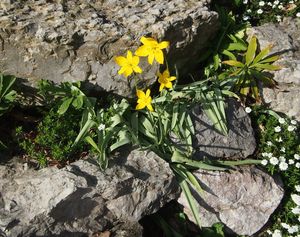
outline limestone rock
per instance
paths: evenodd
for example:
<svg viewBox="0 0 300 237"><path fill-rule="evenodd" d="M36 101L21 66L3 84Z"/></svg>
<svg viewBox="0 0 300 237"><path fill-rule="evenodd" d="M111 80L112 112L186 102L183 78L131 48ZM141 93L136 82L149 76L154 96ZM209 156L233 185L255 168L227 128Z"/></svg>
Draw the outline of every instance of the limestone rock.
<svg viewBox="0 0 300 237"><path fill-rule="evenodd" d="M246 166L248 167L240 167L236 170L228 172L208 171L199 170L194 173L205 192L201 197L196 193L193 194L198 203L198 208L203 226L210 226L215 223L220 222L224 223L227 227L237 234L251 236L261 229L268 220L270 216L278 206L284 194L281 181L273 178L265 172L254 167ZM184 207L186 213L190 220L194 220L192 213L183 194L181 194L179 201Z"/></svg>
<svg viewBox="0 0 300 237"><path fill-rule="evenodd" d="M82 81L87 80L93 84L97 84L101 89L125 96L130 95L134 87L123 77L117 74L118 68L114 61L115 56L125 54L128 49L135 50L140 43L139 39L145 35L151 36L161 40L169 40L171 44L168 54L168 60L170 64L176 63L178 69L186 68L192 65L204 49L206 43L218 27L217 18L217 13L210 11L208 7L210 0L173 0L169 1L133 0L124 1L108 0L97 1L93 0L64 1L56 0L52 1L40 0L14 1L6 0L1 4L0 13L0 71L23 78L30 78L32 84L40 79L48 79L56 82L69 81ZM151 67L143 60L142 65L144 70L142 86L149 85L154 82L158 64Z"/></svg>
<svg viewBox="0 0 300 237"><path fill-rule="evenodd" d="M227 136L219 133L213 126L212 122L202 110L200 106L196 106L191 112L196 132L193 147L196 149L195 158L202 158L202 156L220 158L235 158L246 157L253 154L256 148L256 142L251 124L251 119L240 104L234 100L228 100L228 106L226 110L227 120L227 124L229 132Z"/></svg>
<svg viewBox="0 0 300 237"><path fill-rule="evenodd" d="M156 211L167 202L177 197L179 189L172 171L167 163L153 153L134 150L116 157L111 162L111 166L105 172L101 172L94 160L80 160L62 169L48 168L37 171L29 169L25 170L20 166L14 168L10 166L0 166L3 175L0 180L0 230L8 236L89 236L93 233L109 230L117 236L141 236L142 230L138 223L141 218ZM13 171L6 172L7 168Z"/></svg>
<svg viewBox="0 0 300 237"><path fill-rule="evenodd" d="M251 34L257 35L259 42L263 48L270 43L274 45L272 52L281 55L281 58L277 64L282 66L281 70L274 72L274 78L278 83L278 87L273 89L267 88L263 88L262 96L265 103L269 104L271 108L276 111L284 113L291 117L293 117L299 121L300 119L300 96L299 98L300 87L300 23L297 19L285 18L283 22L279 24L267 24L251 29Z"/></svg>

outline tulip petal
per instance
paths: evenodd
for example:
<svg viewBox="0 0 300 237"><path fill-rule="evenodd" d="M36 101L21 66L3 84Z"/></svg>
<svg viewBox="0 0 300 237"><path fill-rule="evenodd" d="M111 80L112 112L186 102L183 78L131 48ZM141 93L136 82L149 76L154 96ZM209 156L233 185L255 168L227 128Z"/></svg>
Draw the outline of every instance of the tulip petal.
<svg viewBox="0 0 300 237"><path fill-rule="evenodd" d="M151 113L152 112L154 111L154 110L152 105L150 104L148 104L147 107Z"/></svg>
<svg viewBox="0 0 300 237"><path fill-rule="evenodd" d="M154 58L154 54L151 52L148 57L148 62L151 66L153 64Z"/></svg>
<svg viewBox="0 0 300 237"><path fill-rule="evenodd" d="M141 46L135 51L135 55L139 56L144 57L149 55L149 47L144 45L142 46Z"/></svg>
<svg viewBox="0 0 300 237"><path fill-rule="evenodd" d="M163 52L160 50L156 50L154 56L155 54L155 59L159 64L163 64L164 60Z"/></svg>
<svg viewBox="0 0 300 237"><path fill-rule="evenodd" d="M163 42L159 43L158 47L159 45L159 49L164 49L170 46L168 45L170 44L169 41L161 41Z"/></svg>
<svg viewBox="0 0 300 237"><path fill-rule="evenodd" d="M144 103L139 103L138 105L137 103L136 110L138 110L142 109L146 107L146 104Z"/></svg>
<svg viewBox="0 0 300 237"><path fill-rule="evenodd" d="M138 98L140 99L145 97L145 94L142 90L138 90L137 88L136 93Z"/></svg>
<svg viewBox="0 0 300 237"><path fill-rule="evenodd" d="M122 56L119 56L115 58L115 62L120 66L123 66L127 64L127 62L126 58Z"/></svg>

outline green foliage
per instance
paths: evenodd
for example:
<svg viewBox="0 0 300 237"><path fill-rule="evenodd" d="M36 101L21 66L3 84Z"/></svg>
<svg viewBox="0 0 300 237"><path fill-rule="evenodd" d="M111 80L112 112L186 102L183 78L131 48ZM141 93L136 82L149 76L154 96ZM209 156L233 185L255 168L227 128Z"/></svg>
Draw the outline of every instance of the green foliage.
<svg viewBox="0 0 300 237"><path fill-rule="evenodd" d="M73 155L79 152L83 149L82 143L77 145L79 146L73 147L73 143L78 133L79 128L80 116L77 111L71 110L66 113L62 115L57 114L53 108L42 120L38 125L36 131L26 132L20 127L16 130L20 147L24 150L26 155L30 158L37 160L37 161L41 167L44 167L50 163L58 163L62 164L66 163L70 159L74 159Z"/></svg>
<svg viewBox="0 0 300 237"><path fill-rule="evenodd" d="M0 116L1 116L11 107L13 102L15 99L16 95L16 91L13 90L12 87L16 79L15 77L11 76L5 76L2 74L0 74Z"/></svg>
<svg viewBox="0 0 300 237"><path fill-rule="evenodd" d="M216 6L216 9L219 15L219 20L221 24L220 29L217 35L213 41L210 44L208 49L205 54L201 56L200 61L205 63L204 71L205 77L210 77L217 74L220 70L222 65L221 62L225 58L236 59L236 53L247 50L247 43L243 39L245 30L247 26L246 24L237 24L235 17L232 13L227 11L225 8Z"/></svg>
<svg viewBox="0 0 300 237"><path fill-rule="evenodd" d="M244 99L250 96L259 102L260 101L259 88L259 81L265 86L275 86L275 81L268 76L264 72L265 70L272 71L281 69L281 67L273 64L276 60L280 59L278 55L272 56L268 55L272 46L270 45L263 49L257 54L257 42L256 37L253 36L250 40L248 47L246 52L240 60L229 60L223 61L223 63L232 67L226 73L237 77L238 79L235 85L235 89Z"/></svg>
<svg viewBox="0 0 300 237"><path fill-rule="evenodd" d="M15 77L11 76L6 76L0 73L0 117L11 108L14 101L16 97L16 91L12 89L14 83L16 79ZM0 150L4 149L7 147L6 146L0 139Z"/></svg>

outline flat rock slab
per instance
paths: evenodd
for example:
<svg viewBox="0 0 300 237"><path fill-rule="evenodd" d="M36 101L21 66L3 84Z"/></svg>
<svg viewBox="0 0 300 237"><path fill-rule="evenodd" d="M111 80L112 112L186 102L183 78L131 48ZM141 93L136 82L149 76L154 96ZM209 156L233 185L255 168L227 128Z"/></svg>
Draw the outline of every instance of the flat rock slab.
<svg viewBox="0 0 300 237"><path fill-rule="evenodd" d="M228 135L223 135L214 128L213 124L206 114L202 111L201 106L196 106L191 112L194 123L196 133L193 145L196 151L195 156L196 159L200 159L204 156L211 158L228 158L226 159L244 158L253 154L256 148L256 142L253 129L251 125L251 120L248 114L246 113L244 108L236 100L228 100L226 111L228 132Z"/></svg>
<svg viewBox="0 0 300 237"><path fill-rule="evenodd" d="M211 226L215 223L219 222L223 223L234 232L239 235L247 235L251 236L261 229L282 200L284 193L281 181L272 177L261 170L254 167L247 166L238 168L229 172L207 171L200 170L193 172L204 191L201 197L194 192L194 196L198 202L197 206L200 214L201 222L202 226ZM184 210L190 220L194 220L193 216L186 199L182 192L178 202L184 206Z"/></svg>
<svg viewBox="0 0 300 237"><path fill-rule="evenodd" d="M90 236L94 233L109 230L117 236L130 236L141 237L142 229L137 222L145 215L151 214L156 211L169 201L177 197L179 189L172 171L167 163L153 153L134 150L128 154L124 153L112 160L111 167L104 172L100 171L98 165L91 160L87 161L80 160L62 169L48 168L37 171L29 169L25 170L20 166L0 166L0 230L8 236Z"/></svg>
<svg viewBox="0 0 300 237"><path fill-rule="evenodd" d="M126 97L132 93L133 86L124 77L117 75L118 67L114 61L114 57L125 53L128 49L135 50L140 43L139 41L142 36L148 35L160 40L169 40L171 44L168 55L169 64L176 63L178 69L186 68L194 63L205 46L207 41L218 28L217 13L210 11L208 7L210 0L180 0L162 1L140 0L118 1L114 0L92 1L79 0L75 1L57 1L35 0L17 1L5 0L0 2L0 71L23 78L30 78L32 83L40 79L48 79L56 82L69 81L82 81L87 80L104 90L113 92ZM156 79L157 64L152 67L142 62L142 66L145 72L142 77L141 86L151 85Z"/></svg>
<svg viewBox="0 0 300 237"><path fill-rule="evenodd" d="M273 89L267 88L263 88L262 95L264 102L270 105L270 107L276 111L281 112L300 121L300 95L299 97L300 89L300 23L297 19L285 18L284 21L279 24L267 24L251 29L249 34L255 34L257 37L262 48L270 44L274 45L271 53L279 54L281 57L277 64L281 65L282 69L273 73L274 75L274 79L278 82L278 86Z"/></svg>

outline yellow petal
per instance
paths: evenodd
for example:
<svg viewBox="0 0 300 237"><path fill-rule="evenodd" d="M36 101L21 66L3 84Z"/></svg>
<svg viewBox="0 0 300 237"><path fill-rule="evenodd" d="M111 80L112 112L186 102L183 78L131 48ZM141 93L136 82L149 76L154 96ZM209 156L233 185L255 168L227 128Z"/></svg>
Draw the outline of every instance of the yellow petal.
<svg viewBox="0 0 300 237"><path fill-rule="evenodd" d="M133 66L133 71L137 73L142 73L142 69L138 66Z"/></svg>
<svg viewBox="0 0 300 237"><path fill-rule="evenodd" d="M170 75L169 71L167 68L163 73L163 77L166 78L168 78Z"/></svg>
<svg viewBox="0 0 300 237"><path fill-rule="evenodd" d="M157 41L154 39L150 37L145 37L143 36L140 41L145 45L152 45L156 43L157 45Z"/></svg>
<svg viewBox="0 0 300 237"><path fill-rule="evenodd" d="M137 103L136 110L138 110L142 109L146 107L146 104L144 103L139 103L138 105Z"/></svg>
<svg viewBox="0 0 300 237"><path fill-rule="evenodd" d="M126 67L124 74L126 78L127 77L133 73L133 69L130 67Z"/></svg>
<svg viewBox="0 0 300 237"><path fill-rule="evenodd" d="M148 62L151 66L153 64L154 58L154 54L151 52L148 57Z"/></svg>
<svg viewBox="0 0 300 237"><path fill-rule="evenodd" d="M156 50L154 56L155 54L155 59L159 64L163 64L164 60L163 52L160 50Z"/></svg>
<svg viewBox="0 0 300 237"><path fill-rule="evenodd" d="M168 47L169 47L169 41L161 41L163 42L159 43L158 47L159 45L159 49L164 49Z"/></svg>
<svg viewBox="0 0 300 237"><path fill-rule="evenodd" d="M165 87L171 89L172 88L172 84L173 83L169 82L165 84Z"/></svg>
<svg viewBox="0 0 300 237"><path fill-rule="evenodd" d="M141 46L135 51L135 55L144 57L149 55L149 47L144 45L142 46Z"/></svg>
<svg viewBox="0 0 300 237"><path fill-rule="evenodd" d="M169 79L169 81L173 81L177 79L176 78L175 76L171 76Z"/></svg>
<svg viewBox="0 0 300 237"><path fill-rule="evenodd" d="M121 68L118 72L119 76L120 75L124 73L126 69L126 67L121 67Z"/></svg>
<svg viewBox="0 0 300 237"><path fill-rule="evenodd" d="M148 104L147 107L149 110L149 111L153 112L154 110L151 104Z"/></svg>
<svg viewBox="0 0 300 237"><path fill-rule="evenodd" d="M127 64L127 59L125 57L119 56L115 58L115 61L119 66L123 66Z"/></svg>
<svg viewBox="0 0 300 237"><path fill-rule="evenodd" d="M147 89L146 93L146 97L149 97L151 92L150 89Z"/></svg>
<svg viewBox="0 0 300 237"><path fill-rule="evenodd" d="M160 84L159 91L162 91L164 87L164 84Z"/></svg>
<svg viewBox="0 0 300 237"><path fill-rule="evenodd" d="M133 56L132 59L132 64L137 66L139 64L139 60L140 61L138 56Z"/></svg>
<svg viewBox="0 0 300 237"><path fill-rule="evenodd" d="M132 52L128 50L127 53L127 61L132 62Z"/></svg>
<svg viewBox="0 0 300 237"><path fill-rule="evenodd" d="M145 93L141 90L139 90L137 89L136 93L138 98L141 99L139 98L144 98L145 97Z"/></svg>

